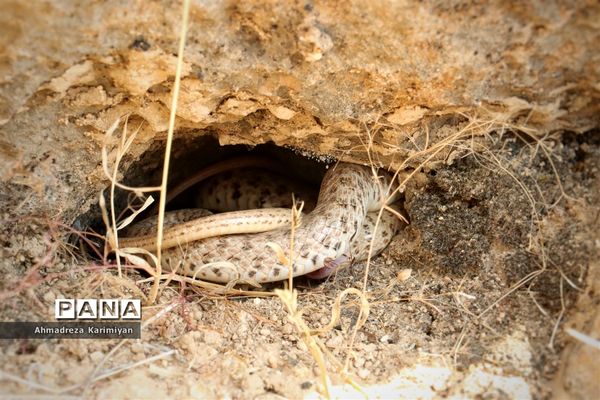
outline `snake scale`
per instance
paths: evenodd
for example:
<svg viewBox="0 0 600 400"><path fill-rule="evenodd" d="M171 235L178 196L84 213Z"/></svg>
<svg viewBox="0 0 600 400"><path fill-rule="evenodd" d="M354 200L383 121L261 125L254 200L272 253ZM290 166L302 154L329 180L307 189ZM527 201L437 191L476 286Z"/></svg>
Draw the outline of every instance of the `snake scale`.
<svg viewBox="0 0 600 400"><path fill-rule="evenodd" d="M289 272L289 263L283 255L288 255L291 238L291 211L285 208L269 208L264 209L229 212L207 216L200 208L167 212L163 245L163 265L184 274L215 282L263 283L287 279ZM384 211L377 232L373 232L377 215L384 202L393 203L397 196L388 197L387 190L393 190L390 175L380 171L376 180L371 168L342 162L328 170L323 179L316 204L311 212L302 216L300 226L295 228L292 276L307 275L318 278L329 275L336 266L349 259L366 260L371 239L375 235L373 255L377 254L385 248L400 225L398 218L388 211ZM237 187L227 191L215 184L209 185L199 192L197 204L228 211L239 207L241 201L246 208L261 207L286 206L270 200L266 193L245 194L237 191ZM134 225L128 232L131 237L121 239L120 247L144 247L152 250L156 245L153 238L156 217ZM284 193L281 182L275 182L276 191ZM221 194L233 190L233 194L229 200ZM254 184L250 187L260 188L260 184ZM295 188L296 193L302 190Z"/></svg>

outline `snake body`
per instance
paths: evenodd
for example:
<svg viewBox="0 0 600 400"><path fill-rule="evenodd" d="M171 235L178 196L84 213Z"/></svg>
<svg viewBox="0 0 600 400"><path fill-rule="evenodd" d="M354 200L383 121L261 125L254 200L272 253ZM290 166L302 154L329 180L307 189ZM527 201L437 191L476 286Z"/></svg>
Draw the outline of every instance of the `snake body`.
<svg viewBox="0 0 600 400"><path fill-rule="evenodd" d="M373 254L380 252L387 244L400 224L397 218L385 210L379 231L373 233L374 219L385 201L391 204L396 198L386 198L387 189L391 187L391 176L382 173L376 180L371 169L353 164L341 163L328 170L322 182L316 206L313 211L303 217L300 225L295 230L292 275L297 276L311 273L320 269L332 262L337 263L349 255L358 259L364 258L372 235L378 237ZM260 233L210 237L180 245L163 250L163 264L178 272L215 282L268 282L286 279L289 273L289 262L281 254L288 254L291 241L291 232L289 224L273 230ZM192 227L198 221L192 219ZM242 218L240 225L246 223ZM170 228L177 231L178 227ZM135 245L135 239L130 240Z"/></svg>
<svg viewBox="0 0 600 400"><path fill-rule="evenodd" d="M194 198L196 208L215 210L221 212L228 212L240 210L271 208L292 208L292 192L297 202L302 201L304 204L303 211L308 212L314 209L316 201L315 190L306 184L273 172L269 172L263 168L244 168L224 172L205 180L197 189Z"/></svg>

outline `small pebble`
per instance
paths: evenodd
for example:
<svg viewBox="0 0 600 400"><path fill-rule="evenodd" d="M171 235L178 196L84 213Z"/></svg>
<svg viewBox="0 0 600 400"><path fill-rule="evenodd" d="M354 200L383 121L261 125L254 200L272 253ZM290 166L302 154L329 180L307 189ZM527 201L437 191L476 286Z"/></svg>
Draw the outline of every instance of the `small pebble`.
<svg viewBox="0 0 600 400"><path fill-rule="evenodd" d="M340 347L343 343L343 338L340 336L334 336L326 341L326 346L330 348L335 348Z"/></svg>
<svg viewBox="0 0 600 400"><path fill-rule="evenodd" d="M278 357L274 354L272 354L268 356L267 361L267 365L272 368L278 368L280 365L280 361Z"/></svg>
<svg viewBox="0 0 600 400"><path fill-rule="evenodd" d="M144 346L141 344L143 343L135 342L131 345L130 351L136 354L143 353L144 351Z"/></svg>
<svg viewBox="0 0 600 400"><path fill-rule="evenodd" d="M98 363L104 358L104 354L100 351L95 351L89 355L92 362L94 363Z"/></svg>
<svg viewBox="0 0 600 400"><path fill-rule="evenodd" d="M365 359L361 357L356 357L353 363L356 368L360 368L364 366L365 362Z"/></svg>
<svg viewBox="0 0 600 400"><path fill-rule="evenodd" d="M268 336L272 333L271 332L268 328L261 328L259 332L261 336L267 337Z"/></svg>
<svg viewBox="0 0 600 400"><path fill-rule="evenodd" d="M289 323L282 327L282 331L285 335L289 335L293 332L293 328L291 324Z"/></svg>
<svg viewBox="0 0 600 400"><path fill-rule="evenodd" d="M360 369L358 372L358 376L362 379L364 379L368 377L370 373L371 372L366 369Z"/></svg>

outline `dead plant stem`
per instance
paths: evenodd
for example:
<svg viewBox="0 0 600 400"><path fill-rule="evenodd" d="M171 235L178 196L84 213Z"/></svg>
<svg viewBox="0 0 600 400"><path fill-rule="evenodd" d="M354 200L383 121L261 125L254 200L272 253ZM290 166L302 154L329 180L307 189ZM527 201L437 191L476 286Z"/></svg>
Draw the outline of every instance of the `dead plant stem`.
<svg viewBox="0 0 600 400"><path fill-rule="evenodd" d="M183 0L183 11L179 46L174 86L172 96L169 123L166 143L161 186L158 217L157 236L157 255L156 275L149 296L149 303L153 305L157 296L160 283L160 277L162 273L161 247L163 238L163 230L164 218L167 195L167 188L170 158L175 123L178 97L179 93L183 62L190 4L190 0Z"/></svg>

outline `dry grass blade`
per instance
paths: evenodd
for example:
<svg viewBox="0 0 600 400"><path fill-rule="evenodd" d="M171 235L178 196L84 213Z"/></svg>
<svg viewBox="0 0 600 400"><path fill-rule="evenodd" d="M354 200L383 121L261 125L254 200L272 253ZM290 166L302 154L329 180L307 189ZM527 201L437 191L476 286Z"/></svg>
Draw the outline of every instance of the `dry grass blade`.
<svg viewBox="0 0 600 400"><path fill-rule="evenodd" d="M161 183L157 230L157 253L156 276L162 275L161 255L161 245L163 237L163 229L165 209L167 197L167 188L171 149L173 140L178 98L180 87L184 53L188 26L190 0L184 0L183 5L181 29L174 86L172 94L172 98L168 129L163 166L162 183ZM150 303L154 303L158 294L160 281L157 277L153 284L149 296Z"/></svg>
<svg viewBox="0 0 600 400"><path fill-rule="evenodd" d="M154 201L153 197L149 196L145 201L143 205L138 209L134 210L131 215L130 215L118 223L117 228L117 230L121 230L128 226L134 221L136 217L150 206Z"/></svg>
<svg viewBox="0 0 600 400"><path fill-rule="evenodd" d="M304 203L302 202L298 204L294 196L292 196L291 220L290 235L290 247L289 258L287 259L288 271L288 289L291 290L293 289L293 269L294 253L295 235L296 229L300 226L302 214Z"/></svg>
<svg viewBox="0 0 600 400"><path fill-rule="evenodd" d="M600 350L600 340L594 338L571 328L568 328L564 331L568 334L579 341L598 350Z"/></svg>
<svg viewBox="0 0 600 400"><path fill-rule="evenodd" d="M157 187L132 187L119 183L117 179L120 163L132 144L140 128L128 135L126 118L120 140L113 154L113 167L111 172L109 166L111 157L108 150L109 145L112 141L113 135L120 123L120 118L115 121L106 132L102 153L102 164L104 173L110 181L110 217L103 194L101 192L99 201L103 220L107 228L107 242L111 250L115 250L119 277L123 274L119 255L124 257L156 278L150 290L148 302L155 303L160 282L158 277L162 275L161 254L160 246L158 246L156 256L144 253L151 258L157 270L155 270L144 260L134 254L140 253L140 249L119 249L118 231L130 224L137 215L149 206L153 201L151 197L147 198L141 208L119 223L115 214L115 188L119 188L134 192L139 197L146 192L159 190L161 194L159 206L157 234L157 243L162 243L165 204L170 156L174 130L178 96L181 78L190 4L189 0L183 2L182 23L174 87L172 95L172 101L167 140L163 165L163 175L161 185Z"/></svg>
<svg viewBox="0 0 600 400"><path fill-rule="evenodd" d="M323 354L316 340L311 334L311 332L303 318L302 313L298 308L297 299L298 294L295 289L287 290L276 289L275 293L285 306L288 313L288 318L296 327L301 334L303 340L307 346L320 371L321 385L321 390L324 397L328 399L330 398L327 371Z"/></svg>
<svg viewBox="0 0 600 400"><path fill-rule="evenodd" d="M141 125L128 137L127 123L128 119L126 117L123 127L120 140L116 149L114 149L114 156L112 172L110 172L109 166L111 157L108 151L108 147L112 141L113 134L121 123L121 118L118 118L105 133L104 141L101 152L102 160L102 166L105 176L110 180L112 185L119 188L137 193L141 196L141 193L146 192L150 192L160 190L160 187L133 187L120 183L117 178L119 167L123 157L128 151L141 127Z"/></svg>
<svg viewBox="0 0 600 400"><path fill-rule="evenodd" d="M366 322L369 316L370 308L368 300L364 292L355 288L348 288L337 295L332 310L332 314L330 322L325 326L318 329L314 329L309 332L312 334L318 334L330 331L338 324L341 314L341 302L343 298L350 294L356 295L360 300L360 312L358 320L357 319L355 329L360 329Z"/></svg>

